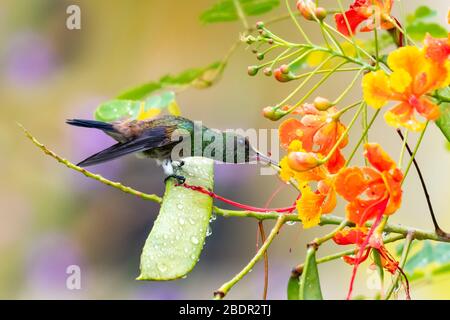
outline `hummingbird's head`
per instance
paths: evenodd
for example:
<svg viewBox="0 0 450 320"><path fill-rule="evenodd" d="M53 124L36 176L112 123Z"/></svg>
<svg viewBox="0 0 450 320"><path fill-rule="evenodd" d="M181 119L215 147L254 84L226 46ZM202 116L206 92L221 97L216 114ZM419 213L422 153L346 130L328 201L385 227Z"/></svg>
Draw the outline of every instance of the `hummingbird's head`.
<svg viewBox="0 0 450 320"><path fill-rule="evenodd" d="M251 146L248 137L238 134L230 132L226 132L226 143L224 144L225 150L224 151L225 158L225 162L240 163L246 163L250 161L255 155L254 150Z"/></svg>

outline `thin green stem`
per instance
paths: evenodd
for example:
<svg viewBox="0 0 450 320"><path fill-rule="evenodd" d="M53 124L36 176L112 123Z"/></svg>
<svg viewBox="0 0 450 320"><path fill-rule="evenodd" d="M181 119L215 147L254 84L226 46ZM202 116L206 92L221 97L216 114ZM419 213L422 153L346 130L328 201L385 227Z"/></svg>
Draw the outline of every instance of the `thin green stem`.
<svg viewBox="0 0 450 320"><path fill-rule="evenodd" d="M311 88L302 98L287 111L288 113L294 110L310 97L320 85L322 85L335 71L348 62L345 61L339 64L328 73Z"/></svg>
<svg viewBox="0 0 450 320"><path fill-rule="evenodd" d="M242 7L239 1L240 0L233 0L233 3L234 5L239 18L241 21L246 31L247 30L249 29L249 25L246 17Z"/></svg>
<svg viewBox="0 0 450 320"><path fill-rule="evenodd" d="M348 223L348 222L345 218L337 227L327 234L321 237L317 238L316 238L310 243L318 247L324 243L331 239L335 236L337 232L341 231Z"/></svg>
<svg viewBox="0 0 450 320"><path fill-rule="evenodd" d="M377 109L377 110L371 119L368 125L365 129L356 145L355 146L345 164L345 166L348 166L351 161L356 153L357 150L363 141L368 133L369 129L370 129L381 110L382 109Z"/></svg>
<svg viewBox="0 0 450 320"><path fill-rule="evenodd" d="M265 253L285 222L285 215L280 215L277 219L275 226L272 229L266 240L260 248L256 254L244 268L229 281L223 284L219 289L215 291L214 295L214 299L220 299L224 298L231 288L238 282L246 275L250 272L256 263L263 257Z"/></svg>
<svg viewBox="0 0 450 320"><path fill-rule="evenodd" d="M319 264L325 263L336 260L345 256L356 254L354 252L358 249L353 248L351 249L350 249L333 254L325 256L316 260L316 263ZM405 238L405 235L401 234L393 234L395 235L390 235L384 238L383 241L384 244L395 242L397 241ZM294 268L292 273L292 277L298 277L298 276L303 270L303 264L300 264Z"/></svg>
<svg viewBox="0 0 450 320"><path fill-rule="evenodd" d="M334 57L330 56L320 63L318 67L311 72L302 83L289 94L284 100L277 104L278 105L274 108L279 108L284 105L285 105L287 101L288 101L300 90L301 90L304 85L321 69L323 65L324 65L330 60Z"/></svg>
<svg viewBox="0 0 450 320"><path fill-rule="evenodd" d="M286 0L285 2L289 15L296 26L308 44L311 44L311 42L309 38L300 25L298 21L294 15L290 6L289 0Z"/></svg>
<svg viewBox="0 0 450 320"><path fill-rule="evenodd" d="M346 137L348 133L354 124L356 120L362 111L363 107L366 104L363 100L360 104L360 106L350 122L345 130L336 142L333 147L330 151L325 158L321 159L320 163L325 163L330 160L334 153L342 142Z"/></svg>
<svg viewBox="0 0 450 320"><path fill-rule="evenodd" d="M338 70L331 69L323 69L316 72L315 73L315 74L319 74L328 73L334 70L335 74L337 72L356 71L360 70L360 68L344 68L340 69L336 69ZM307 72L295 76L294 79L300 79L311 74L313 72ZM359 104L359 103L360 102L356 103Z"/></svg>
<svg viewBox="0 0 450 320"><path fill-rule="evenodd" d="M404 244L401 258L399 264L398 268L403 269L406 263L407 259L411 246L412 243L414 239L414 232L412 231L407 234ZM397 286L399 280L403 273L399 270L397 270L394 276L391 284L387 290L385 297L385 300L389 300L389 299Z"/></svg>
<svg viewBox="0 0 450 320"><path fill-rule="evenodd" d="M355 84L357 80L361 74L364 70L365 69L361 68L359 70L349 85L341 94L333 103L335 105L339 103L348 93L353 87Z"/></svg>
<svg viewBox="0 0 450 320"><path fill-rule="evenodd" d="M344 18L349 35L350 33L350 38L351 42L353 45L358 58L360 58L359 49L354 39L352 30L351 29L350 24L344 10L341 0L338 0L339 10L340 8L341 13Z"/></svg>

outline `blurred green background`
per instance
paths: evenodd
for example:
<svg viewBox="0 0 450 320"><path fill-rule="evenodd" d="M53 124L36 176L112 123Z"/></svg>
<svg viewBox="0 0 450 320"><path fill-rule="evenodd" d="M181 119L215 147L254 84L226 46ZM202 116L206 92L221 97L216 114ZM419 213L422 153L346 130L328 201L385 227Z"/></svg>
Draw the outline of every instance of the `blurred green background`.
<svg viewBox="0 0 450 320"><path fill-rule="evenodd" d="M0 298L113 299L210 299L214 290L240 270L254 255L257 226L254 220L220 217L214 222L199 263L186 279L163 283L134 281L138 273L141 249L158 212L158 206L110 188L66 168L45 156L24 137L16 122L20 122L50 148L75 162L111 144L111 139L97 132L69 127L63 122L68 118L90 118L96 106L129 87L192 67L203 66L222 58L242 30L239 22L202 26L197 16L213 3L207 0L187 1L124 1L2 0L0 4L0 143L1 147L0 222ZM261 76L251 78L246 73L247 66L256 63L254 55L242 45L231 59L220 82L206 90L190 89L179 94L178 101L185 116L216 128L274 128L278 125L262 118L260 110L281 100L296 84L280 84L273 79ZM433 123L428 131L418 155L440 223L450 230L449 198L450 158L443 136ZM284 228L270 249L269 299L284 299L290 269L304 259L305 243L331 229L325 226L305 231L297 224ZM275 176L261 176L256 166L216 165L216 192L229 198L261 207L265 201L281 183ZM151 161L128 157L91 169L105 176L149 193L163 194L162 171ZM405 193L402 209L390 220L427 229L433 228L416 174L412 169L404 187ZM319 266L324 298L343 299L347 290L352 268L340 260ZM229 298L242 299L261 298L263 283L263 269L261 263L229 293ZM412 298L450 299L449 276L433 280L428 280L412 286ZM380 142L395 159L399 156L400 142L394 130L386 126L380 117L369 139ZM337 75L317 92L322 96L335 97L353 75ZM66 7L77 3L81 8L82 30L66 30ZM66 285L66 267L78 264L81 268L81 290L67 290ZM372 297L377 293L368 284L369 275L365 264L359 271L356 292ZM286 38L300 40L300 36L290 21L272 27ZM273 206L286 206L296 196L288 187L273 200ZM439 11L437 18L445 26L447 7L445 1L433 0L426 3ZM342 249L331 244L320 249L319 257ZM360 98L360 88L356 87L345 101L344 105ZM405 1L405 11L414 10L422 1ZM261 18L284 13L286 9L282 6ZM308 26L308 31L319 41L319 31ZM350 133L353 142L360 133L358 128ZM341 200L335 213L343 215L343 204Z"/></svg>

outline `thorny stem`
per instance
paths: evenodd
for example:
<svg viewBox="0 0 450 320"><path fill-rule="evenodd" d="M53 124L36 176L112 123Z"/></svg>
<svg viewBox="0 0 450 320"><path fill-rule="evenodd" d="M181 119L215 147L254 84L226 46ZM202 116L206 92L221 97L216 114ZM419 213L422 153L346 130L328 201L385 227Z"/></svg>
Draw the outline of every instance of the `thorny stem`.
<svg viewBox="0 0 450 320"><path fill-rule="evenodd" d="M414 239L414 232L412 231L407 234L403 249L401 258L399 263L398 268L392 280L392 282L386 293L385 300L388 300L391 296L397 286L399 280L402 275L401 271L404 267L411 247L411 245Z"/></svg>
<svg viewBox="0 0 450 320"><path fill-rule="evenodd" d="M214 295L214 299L218 300L223 299L232 287L238 282L247 274L251 271L254 266L263 256L285 222L285 215L280 215L277 219L275 226L272 229L266 240L260 248L256 254L244 268L229 281L223 284L219 289L215 291Z"/></svg>

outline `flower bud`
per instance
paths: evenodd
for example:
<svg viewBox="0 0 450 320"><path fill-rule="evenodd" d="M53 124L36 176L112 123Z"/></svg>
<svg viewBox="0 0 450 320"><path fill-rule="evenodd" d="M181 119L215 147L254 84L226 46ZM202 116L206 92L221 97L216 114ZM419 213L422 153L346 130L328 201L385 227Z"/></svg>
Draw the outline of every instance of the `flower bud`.
<svg viewBox="0 0 450 320"><path fill-rule="evenodd" d="M264 28L264 22L260 21L259 20L256 24L256 29L260 30L260 29Z"/></svg>
<svg viewBox="0 0 450 320"><path fill-rule="evenodd" d="M314 10L314 13L317 19L321 21L325 19L327 15L327 11L326 9L322 7L319 7Z"/></svg>
<svg viewBox="0 0 450 320"><path fill-rule="evenodd" d="M301 14L305 19L313 21L316 8L316 5L310 0L299 0L297 3L297 8Z"/></svg>
<svg viewBox="0 0 450 320"><path fill-rule="evenodd" d="M271 106L270 106L263 108L263 116L268 119L271 120L276 121L278 120L286 114L287 113L279 108L275 108Z"/></svg>
<svg viewBox="0 0 450 320"><path fill-rule="evenodd" d="M320 97L316 97L313 103L315 108L318 110L323 111L325 111L326 110L332 106L332 104L328 99L318 96Z"/></svg>
<svg viewBox="0 0 450 320"><path fill-rule="evenodd" d="M286 70L283 66L274 70L274 76L278 81L283 82L287 82L293 80L292 74L291 74L288 69L286 74Z"/></svg>
<svg viewBox="0 0 450 320"><path fill-rule="evenodd" d="M257 53L256 58L259 60L263 60L264 58L264 54L262 53Z"/></svg>
<svg viewBox="0 0 450 320"><path fill-rule="evenodd" d="M273 75L272 74L272 71L270 67L268 67L263 70L264 75L269 76Z"/></svg>
<svg viewBox="0 0 450 320"><path fill-rule="evenodd" d="M254 76L258 73L259 69L257 66L249 66L247 70L248 75L253 76Z"/></svg>
<svg viewBox="0 0 450 320"><path fill-rule="evenodd" d="M290 152L287 157L288 164L291 169L298 171L306 171L314 168L322 164L320 160L317 156L316 154L309 152Z"/></svg>

